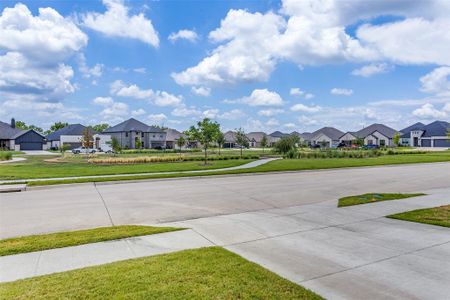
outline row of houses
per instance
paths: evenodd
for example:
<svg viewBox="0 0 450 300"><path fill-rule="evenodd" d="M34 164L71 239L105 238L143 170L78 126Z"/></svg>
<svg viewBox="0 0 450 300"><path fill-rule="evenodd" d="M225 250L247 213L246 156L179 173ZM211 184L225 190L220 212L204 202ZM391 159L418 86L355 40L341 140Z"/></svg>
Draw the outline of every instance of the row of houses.
<svg viewBox="0 0 450 300"><path fill-rule="evenodd" d="M63 144L72 149L80 146L84 130L90 130L95 148L101 148L110 143L112 138L116 138L122 148L127 149L143 148L150 149L175 148L177 140L181 137L185 137L183 133L173 129L164 129L146 124L133 118L131 118L107 129L102 132L96 132L91 129L80 124L71 124L46 136L32 129L28 130L23 130L16 128L14 119L9 123L0 122L0 147L12 150L42 150L54 148L60 148ZM285 136L296 135L302 144L333 148L339 145L350 146L360 140L366 145L376 145L382 147L389 147L394 146L394 138L395 134L400 134L400 144L404 146L423 147L450 147L450 141L447 135L450 128L450 123L445 121L436 121L429 124L417 123L398 131L383 124L373 124L358 131L344 132L332 127L324 127L313 132L297 133L299 132L283 133L278 131L268 134L261 132L251 132L246 134L250 147L262 147L261 141L265 135L269 147ZM224 134L225 138L224 148L233 148L238 146L235 138L237 133L229 131ZM190 141L185 147L196 147L195 141Z"/></svg>

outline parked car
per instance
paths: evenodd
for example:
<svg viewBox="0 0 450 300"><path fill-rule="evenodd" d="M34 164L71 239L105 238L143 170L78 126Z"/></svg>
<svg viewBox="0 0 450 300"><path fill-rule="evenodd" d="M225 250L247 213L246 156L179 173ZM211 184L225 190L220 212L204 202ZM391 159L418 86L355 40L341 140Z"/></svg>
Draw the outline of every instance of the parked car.
<svg viewBox="0 0 450 300"><path fill-rule="evenodd" d="M363 149L369 150L372 149L378 149L379 147L378 145L372 144L371 145L367 145L363 146Z"/></svg>
<svg viewBox="0 0 450 300"><path fill-rule="evenodd" d="M313 144L309 146L311 147L310 148L314 149L318 149L322 147L318 144Z"/></svg>
<svg viewBox="0 0 450 300"><path fill-rule="evenodd" d="M102 147L98 149L98 151L106 153L112 153L114 152L111 146L107 145L103 145Z"/></svg>
<svg viewBox="0 0 450 300"><path fill-rule="evenodd" d="M79 148L74 148L72 151L72 153L77 154L84 153L88 153L93 154L91 153L96 153L96 149L84 147L77 147Z"/></svg>

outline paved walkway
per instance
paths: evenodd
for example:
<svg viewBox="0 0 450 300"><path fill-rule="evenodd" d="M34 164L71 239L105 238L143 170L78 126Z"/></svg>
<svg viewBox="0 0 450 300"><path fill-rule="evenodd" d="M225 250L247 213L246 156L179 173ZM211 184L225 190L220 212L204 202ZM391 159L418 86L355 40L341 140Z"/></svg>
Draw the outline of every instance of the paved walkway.
<svg viewBox="0 0 450 300"><path fill-rule="evenodd" d="M36 276L65 271L123 260L166 253L188 249L212 246L212 243L193 231L189 230L178 231L111 241L42 251L9 256L0 257L0 282L6 282Z"/></svg>
<svg viewBox="0 0 450 300"><path fill-rule="evenodd" d="M257 160L246 164L226 168L216 169L195 170L187 171L161 172L140 173L124 174L104 175L82 176L63 177L51 178L20 179L16 180L0 180L0 184L12 184L19 183L34 182L56 180L61 180L84 179L104 178L127 177L143 176L156 175L179 174L190 174L212 172L219 172L251 168L259 166L267 163L271 161L279 159L280 158L269 158Z"/></svg>
<svg viewBox="0 0 450 300"><path fill-rule="evenodd" d="M27 159L23 157L14 157L10 160L0 161L0 164L3 164L17 162L24 161Z"/></svg>

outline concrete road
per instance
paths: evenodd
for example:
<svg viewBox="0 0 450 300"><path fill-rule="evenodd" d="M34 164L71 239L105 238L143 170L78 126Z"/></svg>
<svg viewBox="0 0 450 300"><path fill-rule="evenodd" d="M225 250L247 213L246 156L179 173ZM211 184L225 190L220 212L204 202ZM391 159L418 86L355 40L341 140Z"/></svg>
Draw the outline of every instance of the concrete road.
<svg viewBox="0 0 450 300"><path fill-rule="evenodd" d="M416 192L450 186L450 163L423 164L343 169L290 173L213 177L144 181L133 183L107 184L81 184L70 186L61 186L27 191L18 193L0 194L0 238L65 230L69 230L123 224L158 223L191 219L203 217L309 204L338 198L342 196L371 192Z"/></svg>

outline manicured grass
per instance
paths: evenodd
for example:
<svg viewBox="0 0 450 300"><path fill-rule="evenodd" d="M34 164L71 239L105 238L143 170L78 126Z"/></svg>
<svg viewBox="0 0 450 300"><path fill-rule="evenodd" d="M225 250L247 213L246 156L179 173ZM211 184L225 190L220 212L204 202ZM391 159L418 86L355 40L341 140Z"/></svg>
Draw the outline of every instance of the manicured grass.
<svg viewBox="0 0 450 300"><path fill-rule="evenodd" d="M394 200L407 198L421 196L426 195L422 193L409 194L391 193L369 193L365 194L340 198L338 202L338 207L352 206L355 205L371 203L385 201L390 200Z"/></svg>
<svg viewBox="0 0 450 300"><path fill-rule="evenodd" d="M215 169L224 168L241 165L253 161L248 159L236 160L212 161L206 166L200 161L181 162L171 163L148 163L124 165L99 165L89 164L86 159L81 157L68 159L66 163L58 163L46 162L45 160L55 158L51 156L29 156L26 161L19 162L0 165L0 180L17 179L45 178L58 177L83 176L99 175L122 174L138 173L184 171L190 170Z"/></svg>
<svg viewBox="0 0 450 300"><path fill-rule="evenodd" d="M420 209L392 215L386 216L389 218L407 221L422 223L441 226L450 227L450 205L446 205L438 207L425 209Z"/></svg>
<svg viewBox="0 0 450 300"><path fill-rule="evenodd" d="M132 225L123 225L125 226L101 227L92 229L54 233L48 234L27 236L0 240L0 256L10 255L44 250L85 244L119 239L129 237L140 236L180 230L183 228L163 227L142 226Z"/></svg>
<svg viewBox="0 0 450 300"><path fill-rule="evenodd" d="M0 284L0 299L6 299L324 299L314 293L279 276L222 248L211 247L135 259L82 269Z"/></svg>

